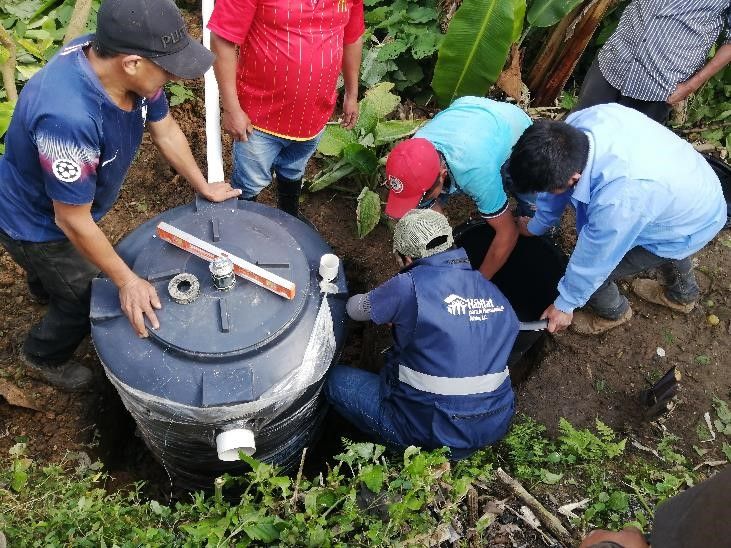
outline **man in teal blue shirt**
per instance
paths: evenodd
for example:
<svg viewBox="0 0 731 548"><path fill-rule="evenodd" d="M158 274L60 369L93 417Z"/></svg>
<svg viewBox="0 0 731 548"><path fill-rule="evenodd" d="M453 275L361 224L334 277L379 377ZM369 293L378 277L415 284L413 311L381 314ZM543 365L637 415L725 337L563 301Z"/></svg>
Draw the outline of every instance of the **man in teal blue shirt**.
<svg viewBox="0 0 731 548"><path fill-rule="evenodd" d="M441 212L441 206L448 196L460 192L468 195L473 199L481 215L496 232L479 272L489 279L503 266L516 243L518 234L504 188L501 169L508 157L512 147L526 128L530 126L531 120L523 111L514 105L477 97L463 97L453 102L451 106L439 113L410 139L399 143L390 154L386 166L386 184L390 190L385 212L390 217L400 220L410 209L430 207ZM530 206L522 205L522 214L530 214Z"/></svg>
<svg viewBox="0 0 731 548"><path fill-rule="evenodd" d="M507 169L517 190L539 192L535 217L519 219L519 231L525 235L541 235L557 223L568 204L576 209L577 242L566 271L558 286L559 296L542 316L549 319L549 331L558 331L573 323L574 330L586 334L597 334L622 324L631 318L632 312L627 299L620 294L614 280L657 268L660 281L640 279L634 281L633 290L641 298L683 313L690 312L700 294L693 274L691 256L702 248L721 230L726 220L726 205L718 178L703 157L689 144L661 125L635 110L616 104L602 104L574 113L564 122L538 121L516 142ZM588 311L573 311L588 304Z"/></svg>

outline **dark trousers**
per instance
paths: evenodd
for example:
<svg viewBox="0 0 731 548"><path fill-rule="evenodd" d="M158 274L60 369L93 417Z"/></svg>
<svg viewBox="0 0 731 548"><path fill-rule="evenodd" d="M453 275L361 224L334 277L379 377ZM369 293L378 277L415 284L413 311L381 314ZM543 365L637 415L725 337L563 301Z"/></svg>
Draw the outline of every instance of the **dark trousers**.
<svg viewBox="0 0 731 548"><path fill-rule="evenodd" d="M618 290L615 280L634 275L652 269L657 268L660 283L665 286L665 294L672 301L683 304L687 304L696 301L700 292L693 271L691 257L677 260L660 257L641 247L635 247L628 252L610 275L589 299L588 304L590 308L600 316L612 320L618 319L629 309L629 304L626 298Z"/></svg>
<svg viewBox="0 0 731 548"><path fill-rule="evenodd" d="M646 101L624 96L605 79L599 68L597 59L595 60L586 75L579 96L579 101L572 111L578 111L598 104L617 103L634 109L662 124L667 121L671 107L666 101Z"/></svg>
<svg viewBox="0 0 731 548"><path fill-rule="evenodd" d="M59 365L70 359L78 345L89 332L89 315L91 280L99 274L98 268L85 259L68 240L54 242L38 243L14 240L0 229L0 242L12 257L26 272L30 291L36 295L48 295L49 300L48 309L41 321L30 329L23 346L23 351L33 362L47 366Z"/></svg>

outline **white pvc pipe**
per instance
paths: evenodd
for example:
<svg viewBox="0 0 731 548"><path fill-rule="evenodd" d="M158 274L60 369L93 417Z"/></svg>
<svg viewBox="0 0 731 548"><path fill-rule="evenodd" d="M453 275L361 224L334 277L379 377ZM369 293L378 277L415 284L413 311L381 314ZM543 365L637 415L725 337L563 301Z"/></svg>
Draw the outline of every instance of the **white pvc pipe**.
<svg viewBox="0 0 731 548"><path fill-rule="evenodd" d="M224 461L234 461L239 460L239 450L248 455L253 455L256 449L254 433L250 430L246 428L235 428L219 433L216 437L216 447L219 460Z"/></svg>
<svg viewBox="0 0 731 548"><path fill-rule="evenodd" d="M213 68L206 72L204 78L205 92L206 125L208 178L209 183L224 181L224 173L222 157L221 126L220 120L219 91ZM212 13L214 5L214 0L202 0L203 38L203 45L210 49L210 30L208 30L207 25Z"/></svg>

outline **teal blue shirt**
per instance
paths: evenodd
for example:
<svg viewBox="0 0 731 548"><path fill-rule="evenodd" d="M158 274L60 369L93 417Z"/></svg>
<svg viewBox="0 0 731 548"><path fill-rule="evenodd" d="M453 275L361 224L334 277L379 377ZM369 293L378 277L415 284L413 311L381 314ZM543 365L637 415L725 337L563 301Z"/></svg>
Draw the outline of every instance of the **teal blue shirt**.
<svg viewBox="0 0 731 548"><path fill-rule="evenodd" d="M502 213L507 206L507 197L504 190L500 170L509 155L514 144L531 123L531 119L517 106L484 98L474 97L463 97L453 102L450 107L440 112L414 136L429 140L444 157L448 167L452 183L448 193L461 191L472 198L483 215L490 216Z"/></svg>

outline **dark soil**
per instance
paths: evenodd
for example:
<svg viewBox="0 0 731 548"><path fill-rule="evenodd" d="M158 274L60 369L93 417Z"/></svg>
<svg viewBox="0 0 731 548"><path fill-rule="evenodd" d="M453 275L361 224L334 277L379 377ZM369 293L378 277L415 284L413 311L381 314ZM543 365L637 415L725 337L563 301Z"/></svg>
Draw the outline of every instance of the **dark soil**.
<svg viewBox="0 0 731 548"><path fill-rule="evenodd" d="M698 307L687 317L641 301L628 294L635 314L630 322L602 336L592 338L568 333L557 335L534 360L534 373L517 388L519 410L555 430L561 416L578 426L592 425L597 418L622 432L642 440L657 439L665 431L679 435L687 455L698 441L696 427L711 408L712 395L728 399L731 388L731 232L724 231L696 257L704 294ZM134 433L134 425L106 380L90 342L82 345L76 356L97 372L100 381L94 394L68 395L26 376L17 356L27 328L40 318L45 308L30 301L22 270L0 248L0 381L17 385L42 411L11 406L0 397L0 452L4 453L17 441L27 441L30 456L44 460L59 460L68 452L84 451L102 458L119 485L145 478L164 491L168 489L165 472L154 462ZM304 197L303 212L343 260L352 292L362 292L382 283L397 271L391 256L390 229L383 223L362 241L356 237L354 197L327 190ZM194 195L185 182L173 173L146 137L118 201L101 226L112 242L116 242L144 221L169 208L191 201ZM661 426L644 421L637 394L674 365L684 375L677 404ZM389 343L388 329L354 323L341 361L375 371L380 363L380 353ZM172 109L189 140L200 166L205 164L205 140L202 102L198 100ZM358 433L329 416L326 440L338 439L333 433L357 438ZM448 212L453 225L467 219L471 205L463 201L450 205ZM337 443L328 442L325 448L311 450L311 458L321 461L339 449ZM564 247L570 249L573 237L568 219L562 234ZM712 312L722 320L713 327L705 319ZM264 203L274 203L270 188L261 196ZM664 349L665 357L658 356L658 348Z"/></svg>

